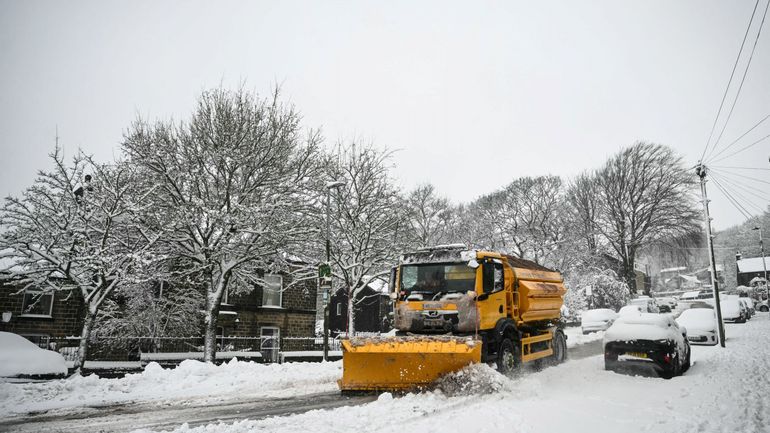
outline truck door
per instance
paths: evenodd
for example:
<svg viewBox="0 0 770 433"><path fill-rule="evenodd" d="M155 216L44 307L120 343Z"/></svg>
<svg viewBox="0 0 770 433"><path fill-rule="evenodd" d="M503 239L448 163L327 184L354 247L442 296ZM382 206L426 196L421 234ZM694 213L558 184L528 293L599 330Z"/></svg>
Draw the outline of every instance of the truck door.
<svg viewBox="0 0 770 433"><path fill-rule="evenodd" d="M501 317L505 317L507 309L506 302L506 294L504 288L504 272L502 262L498 259L488 259L482 265L482 293L478 298L478 304L480 316L480 322L479 326L481 330L493 328Z"/></svg>

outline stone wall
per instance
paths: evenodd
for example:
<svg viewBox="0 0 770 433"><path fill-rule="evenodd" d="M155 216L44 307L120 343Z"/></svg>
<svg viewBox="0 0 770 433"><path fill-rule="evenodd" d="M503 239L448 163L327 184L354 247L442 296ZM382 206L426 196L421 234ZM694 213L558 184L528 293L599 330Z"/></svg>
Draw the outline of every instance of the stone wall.
<svg viewBox="0 0 770 433"><path fill-rule="evenodd" d="M24 317L22 309L24 296L20 288L9 286L0 286L0 313L7 312L12 313L11 321L7 323L0 321L0 331L17 333L23 335L44 335L52 337L80 336L85 310L80 293L76 291L67 291L55 292L53 296L53 305L50 317Z"/></svg>

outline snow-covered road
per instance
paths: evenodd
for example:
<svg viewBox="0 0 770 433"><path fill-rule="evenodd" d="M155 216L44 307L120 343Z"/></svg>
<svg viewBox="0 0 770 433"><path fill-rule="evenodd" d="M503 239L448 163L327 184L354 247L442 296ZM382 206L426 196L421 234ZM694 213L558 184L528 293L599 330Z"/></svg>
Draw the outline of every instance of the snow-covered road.
<svg viewBox="0 0 770 433"><path fill-rule="evenodd" d="M571 356L568 363L515 379L504 378L484 365L468 370L463 380L447 383L437 391L394 397L388 394L343 400L336 391L335 379L340 375L339 363L265 365L241 363L220 367L191 363L172 371L154 370L122 379L77 378L45 384L0 384L0 414L50 410L43 415L2 417L0 431L126 431L136 428L182 432L274 432L303 430L345 432L375 431L394 432L464 432L485 431L542 432L557 431L582 432L692 431L769 432L765 411L770 409L770 392L763 375L770 365L770 318L762 313L747 324L727 325L728 347L693 347L694 366L685 376L666 381L656 378L626 376L604 371L598 334L572 338Z"/></svg>
<svg viewBox="0 0 770 433"><path fill-rule="evenodd" d="M330 410L316 410L297 415L208 425L192 428L182 425L175 432L205 432L210 433L326 431L341 432L488 432L625 432L730 432L753 433L770 432L770 388L767 377L770 366L770 319L767 314L759 314L747 324L727 324L727 347L693 347L694 366L683 376L668 380L650 377L630 376L604 371L602 356L596 356L570 362L513 380L502 377L483 365L468 372L473 378L465 392L448 393L440 391L395 397L382 394L377 401L367 404Z"/></svg>

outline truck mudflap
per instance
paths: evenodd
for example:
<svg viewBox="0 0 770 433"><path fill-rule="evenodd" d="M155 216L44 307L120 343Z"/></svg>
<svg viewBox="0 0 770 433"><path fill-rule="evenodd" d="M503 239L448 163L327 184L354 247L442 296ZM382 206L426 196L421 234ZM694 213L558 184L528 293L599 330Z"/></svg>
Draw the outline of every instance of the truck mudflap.
<svg viewBox="0 0 770 433"><path fill-rule="evenodd" d="M342 341L343 361L343 376L338 382L341 391L391 391L408 390L428 386L443 375L459 370L472 363L480 363L481 357L482 341L467 337L441 336L407 336L397 337L354 338Z"/></svg>

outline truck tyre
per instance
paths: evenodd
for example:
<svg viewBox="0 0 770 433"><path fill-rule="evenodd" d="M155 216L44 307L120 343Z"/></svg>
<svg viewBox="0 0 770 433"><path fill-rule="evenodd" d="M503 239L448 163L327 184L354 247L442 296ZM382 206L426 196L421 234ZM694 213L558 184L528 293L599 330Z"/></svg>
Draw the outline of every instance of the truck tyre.
<svg viewBox="0 0 770 433"><path fill-rule="evenodd" d="M503 374L508 375L516 373L521 368L521 353L520 346L509 338L504 338L501 342L498 351L497 360L496 362L498 371Z"/></svg>
<svg viewBox="0 0 770 433"><path fill-rule="evenodd" d="M550 365L557 365L564 362L567 358L567 349L566 340L564 334L560 331L556 331L553 338L552 343L553 355L550 357L549 362Z"/></svg>

